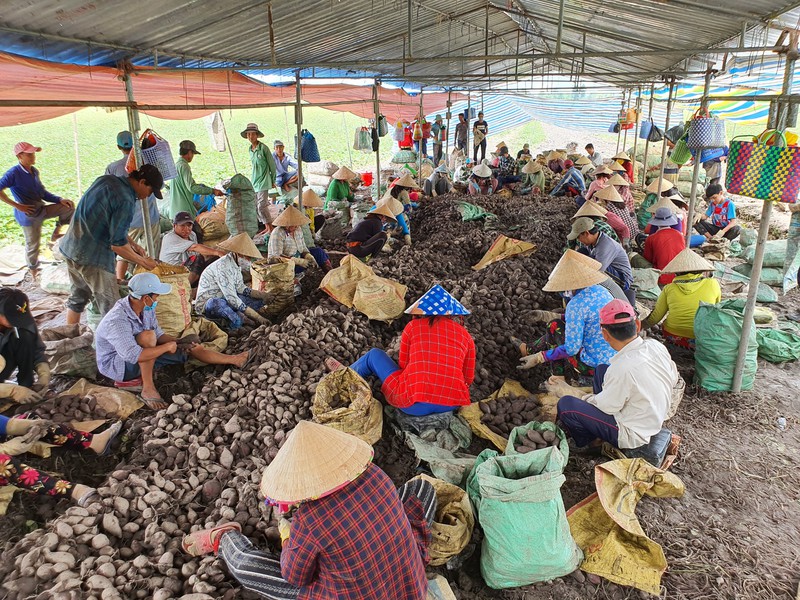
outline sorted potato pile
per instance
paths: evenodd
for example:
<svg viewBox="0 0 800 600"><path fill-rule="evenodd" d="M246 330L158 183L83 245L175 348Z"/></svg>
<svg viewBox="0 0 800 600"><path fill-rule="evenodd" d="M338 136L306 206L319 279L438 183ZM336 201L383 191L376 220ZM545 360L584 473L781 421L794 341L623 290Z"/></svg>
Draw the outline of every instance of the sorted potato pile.
<svg viewBox="0 0 800 600"><path fill-rule="evenodd" d="M538 449L542 449L549 446L558 447L560 441L554 431L546 430L540 432L534 429L527 431L524 435L517 438L515 446L516 451L520 453L527 453Z"/></svg>
<svg viewBox="0 0 800 600"><path fill-rule="evenodd" d="M538 419L539 415L538 402L534 396L521 397L510 395L493 401L481 402L479 406L482 412L481 421L495 433L507 438L513 428Z"/></svg>
<svg viewBox="0 0 800 600"><path fill-rule="evenodd" d="M93 419L115 419L116 415L107 413L102 407L98 406L97 399L91 396L83 397L77 395L60 395L35 406L32 412L40 418L46 418L58 423L69 423L75 421L83 421Z"/></svg>

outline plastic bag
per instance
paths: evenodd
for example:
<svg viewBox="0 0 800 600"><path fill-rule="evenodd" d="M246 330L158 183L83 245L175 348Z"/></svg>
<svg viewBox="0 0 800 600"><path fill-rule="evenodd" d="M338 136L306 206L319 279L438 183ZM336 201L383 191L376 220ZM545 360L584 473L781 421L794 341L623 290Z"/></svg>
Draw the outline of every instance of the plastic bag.
<svg viewBox="0 0 800 600"><path fill-rule="evenodd" d="M765 266L761 271L760 278L760 282L767 285L777 287L783 284L784 275L782 270L778 268ZM750 278L753 268L752 264L744 263L733 267L734 271L735 271Z"/></svg>
<svg viewBox="0 0 800 600"><path fill-rule="evenodd" d="M477 510L479 521L484 531L480 563L481 573L487 585L495 589L516 587L557 578L573 572L582 561L583 555L571 536L560 491L565 479L562 473L565 463L561 452L534 452L503 457L492 450L484 450L477 458L467 484L467 491Z"/></svg>
<svg viewBox="0 0 800 600"><path fill-rule="evenodd" d="M369 384L353 370L349 368L340 368L322 378L317 386L311 409L314 421L360 438L370 444L374 444L382 437L383 413L380 402L373 398Z"/></svg>
<svg viewBox="0 0 800 600"><path fill-rule="evenodd" d="M470 540L475 522L473 511L468 496L464 490L450 483L422 474L416 477L431 484L436 492L437 506L436 513L431 528L431 542L428 548L431 566L439 566L444 564L451 558L457 555L466 547Z"/></svg>
<svg viewBox="0 0 800 600"><path fill-rule="evenodd" d="M695 317L694 326L696 345L695 354L696 376L697 382L707 391L730 391L742 332L743 316L745 301L740 299L731 299L712 305L701 302ZM747 350L742 381L742 390L752 390L757 369L758 346L756 328L752 326L747 344Z"/></svg>
<svg viewBox="0 0 800 600"><path fill-rule="evenodd" d="M93 346L94 336L92 332L87 326L80 324L59 326L40 330L40 335L45 345L45 354L53 374L66 375L95 379L97 374L97 367L95 353Z"/></svg>
<svg viewBox="0 0 800 600"><path fill-rule="evenodd" d="M787 239L780 239L778 240L769 240L765 242L765 246L762 267L783 267L785 258L787 254ZM754 261L755 249L755 244L746 247L741 257L748 263L752 265Z"/></svg>
<svg viewBox="0 0 800 600"><path fill-rule="evenodd" d="M757 328L758 352L759 357L773 363L781 363L800 359L800 328L790 323L783 322L776 328Z"/></svg>

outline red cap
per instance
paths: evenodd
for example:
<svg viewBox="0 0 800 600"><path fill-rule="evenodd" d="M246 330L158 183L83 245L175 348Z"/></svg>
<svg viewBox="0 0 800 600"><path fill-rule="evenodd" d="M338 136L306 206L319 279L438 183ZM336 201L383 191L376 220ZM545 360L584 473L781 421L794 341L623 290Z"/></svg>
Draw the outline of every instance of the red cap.
<svg viewBox="0 0 800 600"><path fill-rule="evenodd" d="M567 159L567 160L564 161L564 168L571 168L574 164L572 160Z"/></svg>
<svg viewBox="0 0 800 600"><path fill-rule="evenodd" d="M41 151L42 149L41 147L37 147L27 142L18 142L14 147L14 154L15 156L21 153L33 153Z"/></svg>
<svg viewBox="0 0 800 600"><path fill-rule="evenodd" d="M614 299L603 307L599 313L601 325L611 325L627 323L636 320L637 316L633 307L628 303L619 299Z"/></svg>

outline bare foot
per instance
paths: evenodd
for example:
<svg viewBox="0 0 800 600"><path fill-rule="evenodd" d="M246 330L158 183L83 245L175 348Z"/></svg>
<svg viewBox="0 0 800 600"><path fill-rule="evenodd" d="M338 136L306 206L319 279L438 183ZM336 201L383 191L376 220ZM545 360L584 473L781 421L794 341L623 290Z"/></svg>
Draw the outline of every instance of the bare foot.
<svg viewBox="0 0 800 600"><path fill-rule="evenodd" d="M329 357L325 359L324 363L328 370L332 372L344 367L344 365L334 358Z"/></svg>
<svg viewBox="0 0 800 600"><path fill-rule="evenodd" d="M244 367L248 362L248 358L250 357L250 351L246 351L239 354L233 356L234 360L233 365L240 369Z"/></svg>

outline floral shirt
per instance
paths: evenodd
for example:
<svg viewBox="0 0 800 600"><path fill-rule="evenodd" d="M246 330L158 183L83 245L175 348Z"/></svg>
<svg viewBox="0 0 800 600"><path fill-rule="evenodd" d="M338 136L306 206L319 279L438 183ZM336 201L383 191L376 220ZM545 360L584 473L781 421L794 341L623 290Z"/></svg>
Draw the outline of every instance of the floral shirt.
<svg viewBox="0 0 800 600"><path fill-rule="evenodd" d="M195 309L199 314L203 314L204 308L208 300L214 298L224 298L233 309L243 311L246 307L238 295L246 290L241 269L234 255L230 253L210 264L202 273L198 285L195 303Z"/></svg>

